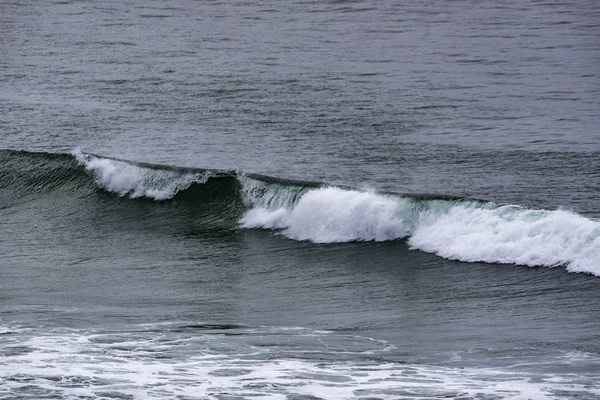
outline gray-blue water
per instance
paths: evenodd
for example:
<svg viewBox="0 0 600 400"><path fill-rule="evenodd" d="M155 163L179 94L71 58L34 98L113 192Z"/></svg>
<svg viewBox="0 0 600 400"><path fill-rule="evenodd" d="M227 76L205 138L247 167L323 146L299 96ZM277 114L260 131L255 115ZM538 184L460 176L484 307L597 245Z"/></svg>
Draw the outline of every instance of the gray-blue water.
<svg viewBox="0 0 600 400"><path fill-rule="evenodd" d="M339 1L234 2L228 1L0 1L0 397L9 399L243 399L594 399L600 396L600 6L594 1L451 2Z"/></svg>

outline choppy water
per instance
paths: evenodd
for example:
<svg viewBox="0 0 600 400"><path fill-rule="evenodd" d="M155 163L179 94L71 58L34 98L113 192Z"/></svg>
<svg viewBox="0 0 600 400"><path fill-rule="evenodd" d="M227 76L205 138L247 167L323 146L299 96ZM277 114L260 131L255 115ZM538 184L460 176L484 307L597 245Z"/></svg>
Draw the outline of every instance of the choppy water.
<svg viewBox="0 0 600 400"><path fill-rule="evenodd" d="M600 7L594 2L394 2L390 1L270 2L132 2L1 2L0 19L0 396L4 398L80 398L483 399L591 399L600 397L600 210L597 203L600 190Z"/></svg>

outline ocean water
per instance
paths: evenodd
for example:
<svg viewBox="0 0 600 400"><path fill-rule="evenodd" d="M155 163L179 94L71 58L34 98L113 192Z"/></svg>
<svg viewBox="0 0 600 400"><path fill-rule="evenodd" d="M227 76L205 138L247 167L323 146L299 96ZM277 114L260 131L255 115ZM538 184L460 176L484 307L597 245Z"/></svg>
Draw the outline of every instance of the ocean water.
<svg viewBox="0 0 600 400"><path fill-rule="evenodd" d="M65 1L0 1L0 397L8 399L494 399L597 399L600 395L600 7L596 1L447 2L351 1Z"/></svg>

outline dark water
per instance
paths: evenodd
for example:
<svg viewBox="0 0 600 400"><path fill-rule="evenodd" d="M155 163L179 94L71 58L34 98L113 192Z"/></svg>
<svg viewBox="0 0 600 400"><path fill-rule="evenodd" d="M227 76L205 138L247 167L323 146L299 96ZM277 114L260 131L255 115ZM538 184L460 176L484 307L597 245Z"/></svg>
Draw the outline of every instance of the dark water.
<svg viewBox="0 0 600 400"><path fill-rule="evenodd" d="M596 2L271 2L3 1L0 7L0 398L343 399L591 399L600 397L600 136L600 8Z"/></svg>

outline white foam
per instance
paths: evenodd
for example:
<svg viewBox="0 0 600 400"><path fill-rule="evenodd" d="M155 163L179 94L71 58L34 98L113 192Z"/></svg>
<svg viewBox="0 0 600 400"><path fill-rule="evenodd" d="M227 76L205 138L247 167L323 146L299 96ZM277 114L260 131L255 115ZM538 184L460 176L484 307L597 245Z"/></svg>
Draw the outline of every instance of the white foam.
<svg viewBox="0 0 600 400"><path fill-rule="evenodd" d="M254 348L243 341L246 336L199 335L195 332L170 336L163 332L109 334L67 331L62 333L42 334L23 338L17 349L28 349L0 359L0 396L26 398L53 396L67 399L117 397L174 399L183 397L217 399L226 394L231 397L285 399L297 396L313 396L330 399L341 399L374 397L383 399L464 398L541 399L571 398L577 395L587 398L600 395L600 389L592 384L597 374L546 374L510 368L482 368L368 361L333 360L275 357L269 352L281 350L276 346ZM332 353L325 345L320 351L326 354ZM286 342L293 341L296 336L288 334ZM323 333L319 336L326 340L329 333ZM247 337L255 337L256 331Z"/></svg>
<svg viewBox="0 0 600 400"><path fill-rule="evenodd" d="M489 203L442 200L418 200L405 197L331 187L312 189L281 183L267 183L239 174L238 178L243 188L242 194L248 210L239 222L243 228L277 229L288 238L323 243L362 241L386 241L407 238L411 248L434 253L445 258L471 262L489 262L551 267L564 266L571 272L582 272L600 276L600 222L563 210L550 211L525 209L517 206L499 206ZM203 183L210 177L210 173L189 173L164 169L147 168L121 161L92 156L75 150L74 155L85 168L93 173L97 184L107 190L130 198L145 197L157 200L169 199L194 183Z"/></svg>
<svg viewBox="0 0 600 400"><path fill-rule="evenodd" d="M432 216L424 215L409 240L409 244L414 248L435 253L445 258L472 262L477 261L518 264L532 266L566 266L570 272L584 272L600 276L600 224L571 212L560 210L553 211L531 210L509 206L491 208L463 205L456 205L445 214Z"/></svg>
<svg viewBox="0 0 600 400"><path fill-rule="evenodd" d="M274 207L259 203L254 205L241 219L241 226L245 228L277 229L288 238L324 243L359 241L385 241L409 237L408 242L412 248L435 253L445 258L471 262L477 261L553 267L565 265L570 272L583 272L600 276L600 223L571 212L560 210L553 211L524 209L516 206L499 206L489 203L442 200L417 200L396 196L336 188L320 188L308 191L295 203Z"/></svg>
<svg viewBox="0 0 600 400"><path fill-rule="evenodd" d="M203 183L210 177L210 173L179 173L174 171L150 169L138 166L121 161L97 157L76 150L72 153L85 168L93 173L97 184L106 190L122 196L128 196L132 198L146 197L156 200L165 200L171 198L178 192L187 188L194 183Z"/></svg>
<svg viewBox="0 0 600 400"><path fill-rule="evenodd" d="M295 206L289 210L285 208L279 208L272 210L262 207L253 208L244 215L241 222L242 226L248 228L256 228L283 229L283 234L289 238L324 243L374 240L379 241L393 240L407 236L410 231L410 227L407 221L409 215L403 215L400 211L401 205L398 200L367 192L351 191L331 187L312 190L303 195Z"/></svg>

